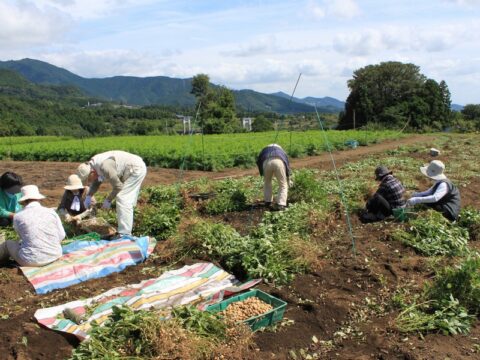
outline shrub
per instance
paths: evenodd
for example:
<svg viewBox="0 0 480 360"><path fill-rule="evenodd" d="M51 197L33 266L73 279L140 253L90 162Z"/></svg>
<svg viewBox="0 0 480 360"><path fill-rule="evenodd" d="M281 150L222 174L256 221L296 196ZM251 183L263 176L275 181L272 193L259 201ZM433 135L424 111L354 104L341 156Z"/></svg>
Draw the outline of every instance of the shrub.
<svg viewBox="0 0 480 360"><path fill-rule="evenodd" d="M457 223L460 226L467 229L469 233L471 240L476 240L480 239L480 211L471 207L468 207L461 210L458 218Z"/></svg>
<svg viewBox="0 0 480 360"><path fill-rule="evenodd" d="M289 191L289 202L293 203L302 201L310 203L320 203L326 206L327 202L327 194L325 188L321 185L323 184L316 179L316 171L304 169L303 170L295 171L292 177L293 185Z"/></svg>
<svg viewBox="0 0 480 360"><path fill-rule="evenodd" d="M133 231L135 235L147 235L155 237L158 240L163 240L173 235L176 231L180 218L180 212L177 206L173 205L170 203L161 203L156 206L148 205L142 206L140 209L136 210L137 213L135 217L134 227Z"/></svg>

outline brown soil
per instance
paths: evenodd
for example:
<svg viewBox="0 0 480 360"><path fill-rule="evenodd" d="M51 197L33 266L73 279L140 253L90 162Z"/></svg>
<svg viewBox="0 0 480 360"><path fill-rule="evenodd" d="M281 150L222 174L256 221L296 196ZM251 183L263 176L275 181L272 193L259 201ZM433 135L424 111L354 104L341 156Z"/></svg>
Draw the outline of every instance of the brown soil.
<svg viewBox="0 0 480 360"><path fill-rule="evenodd" d="M393 226L391 222L362 225L353 215L353 229L355 238L355 255L343 219L339 219L332 225L338 236L320 237L316 240L328 255L321 258L313 272L297 276L290 285L279 288L263 283L260 288L288 302L285 318L292 321L277 326L275 331L257 332L250 359L289 359L293 349L298 359L302 358L299 351L321 354L320 359L480 359L480 327L477 320L469 335L453 336L430 334L423 338L411 334L407 336L398 332L393 325L396 311L377 311L397 288L408 287L420 289L425 280L431 279L432 273L427 260L399 243L388 239ZM67 359L78 342L74 338L40 327L32 317L36 309L61 304L75 299L93 296L114 287L137 282L161 274L163 263L158 258L101 279L96 279L45 295L35 295L32 288L16 267L0 268L0 315L9 317L0 320L0 359ZM76 164L56 163L0 162L0 172L7 169L15 171L23 175L27 181L39 184L42 190L54 200L58 200L63 179L75 169ZM428 140L424 135L334 154L337 162L354 161L373 153L381 153L387 149ZM244 234L260 220L264 209L259 207L246 211L222 215L213 218L229 224ZM217 178L255 174L255 169L234 169L216 173L186 172L183 178L189 180L201 177ZM170 183L178 180L179 174L177 170L150 169L146 184ZM331 168L328 154L317 157L293 160L293 167ZM462 192L463 202L479 207L480 178L476 178ZM164 243L160 243L155 252L161 254Z"/></svg>

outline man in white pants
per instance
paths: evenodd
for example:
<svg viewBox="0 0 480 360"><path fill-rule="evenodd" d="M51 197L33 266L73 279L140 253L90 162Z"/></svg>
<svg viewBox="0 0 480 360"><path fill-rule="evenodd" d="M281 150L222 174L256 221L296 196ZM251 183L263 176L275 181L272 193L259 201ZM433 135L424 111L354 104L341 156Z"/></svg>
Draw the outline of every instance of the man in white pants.
<svg viewBox="0 0 480 360"><path fill-rule="evenodd" d="M272 194L272 180L274 175L279 184L278 194L276 198L276 202L273 206L273 210L284 210L287 205L287 201L289 182L289 177L291 173L288 157L284 150L277 144L270 144L261 151L257 159L257 166L261 175L264 176L264 197L265 205L269 207L272 206L273 195Z"/></svg>
<svg viewBox="0 0 480 360"><path fill-rule="evenodd" d="M89 162L80 165L77 170L77 173L84 183L88 179L93 182L86 197L85 202L85 207L90 208L92 197L95 194L102 182L106 180L110 182L112 186L112 191L104 201L102 208L109 209L113 200L116 199L116 205L118 225L118 233L121 235L131 235L133 226L133 214L137 201L141 185L146 175L146 166L141 157L122 151L109 151L104 153L98 154L91 158Z"/></svg>

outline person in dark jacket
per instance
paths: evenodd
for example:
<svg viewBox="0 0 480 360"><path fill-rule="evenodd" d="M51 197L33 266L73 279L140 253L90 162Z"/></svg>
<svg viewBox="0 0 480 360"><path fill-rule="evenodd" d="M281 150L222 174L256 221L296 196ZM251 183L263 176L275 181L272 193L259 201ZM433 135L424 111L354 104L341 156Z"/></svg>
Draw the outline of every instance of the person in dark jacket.
<svg viewBox="0 0 480 360"><path fill-rule="evenodd" d="M277 144L270 144L263 149L258 156L257 161L257 165L260 175L264 177L264 197L265 205L273 208L275 210L282 210L286 208L288 195L289 179L291 172L288 157L284 150ZM277 179L279 186L278 194L273 205L272 183L273 175Z"/></svg>
<svg viewBox="0 0 480 360"><path fill-rule="evenodd" d="M375 178L380 184L375 194L367 201L366 210L361 216L361 220L365 222L370 222L382 220L393 214L393 209L405 206L404 193L405 195L405 189L401 183L386 166L378 166L375 170Z"/></svg>
<svg viewBox="0 0 480 360"><path fill-rule="evenodd" d="M74 174L68 177L66 185L64 188L65 190L58 208L59 213L63 216L69 215L74 216L84 213L87 209L84 204L86 195L88 191L88 188L84 187L81 180L78 175Z"/></svg>
<svg viewBox="0 0 480 360"><path fill-rule="evenodd" d="M444 217L452 221L456 220L461 208L461 199L459 190L447 177L444 173L445 167L444 163L439 160L433 160L427 165L420 167L420 171L426 176L435 181L434 185L426 191L415 193L413 193L411 198L407 202L407 206L413 206L419 204L424 204L442 213Z"/></svg>
<svg viewBox="0 0 480 360"><path fill-rule="evenodd" d="M20 190L23 185L22 178L18 175L12 172L5 172L0 178L0 226L7 226L12 225L13 219L15 214L19 212L22 208L19 202L19 198L21 197Z"/></svg>

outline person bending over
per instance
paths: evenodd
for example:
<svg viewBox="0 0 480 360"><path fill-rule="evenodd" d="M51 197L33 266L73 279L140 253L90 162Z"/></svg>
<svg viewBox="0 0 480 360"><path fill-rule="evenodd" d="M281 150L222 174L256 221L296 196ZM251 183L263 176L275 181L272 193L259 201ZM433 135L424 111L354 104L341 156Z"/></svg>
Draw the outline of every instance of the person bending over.
<svg viewBox="0 0 480 360"><path fill-rule="evenodd" d="M258 156L257 161L257 165L260 175L264 177L264 199L265 205L269 207L272 206L273 197L272 192L272 180L275 175L279 185L278 194L276 198L276 203L271 207L275 210L283 210L287 207L287 202L289 182L289 178L291 174L288 157L284 150L277 144L270 144L263 149Z"/></svg>

